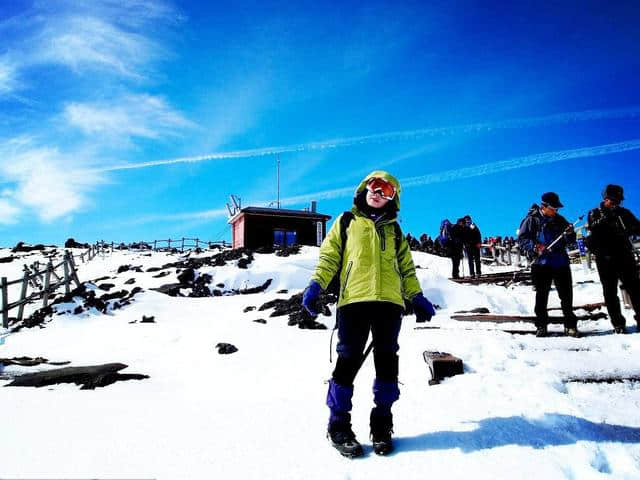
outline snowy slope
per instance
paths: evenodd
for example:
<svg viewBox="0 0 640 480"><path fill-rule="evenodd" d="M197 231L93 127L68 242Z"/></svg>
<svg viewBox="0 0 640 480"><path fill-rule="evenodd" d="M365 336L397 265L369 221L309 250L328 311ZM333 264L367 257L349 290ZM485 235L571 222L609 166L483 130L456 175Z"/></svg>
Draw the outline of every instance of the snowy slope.
<svg viewBox="0 0 640 480"><path fill-rule="evenodd" d="M151 378L116 383L96 390L81 390L75 385L58 385L39 389L6 387L1 389L2 433L1 478L155 478L295 479L454 478L640 478L640 386L635 382L587 384L562 382L571 377L594 374L640 375L640 334L613 335L608 320L579 323L581 330L595 333L582 339L512 335L498 330L510 327L533 330L532 324L495 325L452 321L452 312L483 306L496 313L532 314L533 298L531 287L467 286L448 281L449 260L414 252L419 278L426 295L442 308L429 325L440 329L416 329L415 317L405 317L400 339L401 397L394 409L397 452L385 459L374 456L368 440L368 417L372 402L373 363L369 358L356 381L353 416L354 430L367 449L365 458L352 461L340 457L326 441L326 380L330 377L329 346L333 317L319 317L328 330L305 330L287 326L287 317L268 317L269 311L242 311L276 298L287 298L304 288L317 260L318 249L306 246L300 254L287 257L257 254L247 269L238 269L233 261L222 267L203 267L198 273L213 275L211 285L224 284L223 290L251 288L273 279L265 293L201 298L172 297L148 289L176 281L175 269L163 279L145 271L177 260L179 256L162 253L117 252L79 266L81 281L109 275L116 289L143 286L130 305L106 315L94 311L56 315L44 327L0 333L0 357L41 356L53 361L71 361L73 366L120 362L130 366L121 373L142 373ZM422 353L426 350L448 351L464 360L466 373L432 387ZM574 286L575 305L603 300L595 272L584 273L579 266L574 272L574 282L596 280ZM0 264L0 273L12 279L21 276L20 263ZM0 376L51 367L43 364L37 367L6 367ZM220 355L214 347L224 341L239 348L233 355ZM116 273L120 265L142 266L143 272ZM155 316L155 323L139 323L143 316ZM549 304L560 305L554 293ZM135 277L134 286L123 283ZM253 322L262 317L267 324Z"/></svg>

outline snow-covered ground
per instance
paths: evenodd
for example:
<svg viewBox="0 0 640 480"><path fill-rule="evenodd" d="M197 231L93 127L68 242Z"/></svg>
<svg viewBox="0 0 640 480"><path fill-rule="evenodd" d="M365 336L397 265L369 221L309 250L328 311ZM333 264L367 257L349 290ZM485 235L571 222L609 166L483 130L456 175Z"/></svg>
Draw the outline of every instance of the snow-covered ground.
<svg viewBox="0 0 640 480"><path fill-rule="evenodd" d="M537 478L640 478L640 383L566 383L565 379L585 375L640 376L640 334L613 335L609 320L579 323L580 330L594 334L580 339L561 337L539 338L502 332L505 328L533 329L533 324L498 324L459 322L449 319L454 311L487 306L493 313L532 314L533 294L530 286L468 286L449 282L450 260L413 252L424 293L441 308L427 329L416 329L415 317L405 317L400 339L401 397L394 409L396 452L387 458L373 455L368 437L368 418L372 402L373 361L369 357L355 383L353 428L367 450L363 459L346 460L330 447L325 437L328 410L323 402L333 365L329 363L329 346L333 317L319 317L328 330L306 330L287 326L288 316L269 318L269 311L243 311L248 305L257 307L274 298L288 298L305 287L316 263L319 249L305 246L300 254L287 257L258 254L246 270L234 265L202 268L223 291L257 286L274 279L265 293L203 298L172 297L148 289L176 281L175 269L165 278L153 278L154 273L116 272L120 265L142 265L142 271L178 260L179 256L163 253L117 252L78 266L81 281L107 276L114 289L144 287L131 305L104 315L96 311L56 315L43 326L11 333L0 330L0 357L44 357L52 361L71 361L72 366L120 362L130 365L123 373L149 374L149 379L124 381L90 391L68 384L39 388L6 387L0 390L0 478L314 479ZM422 353L426 350L447 351L463 359L466 373L432 387ZM585 273L579 265L574 271L574 305L603 301L596 272ZM36 254L0 266L0 275L20 279L23 264L39 259ZM0 377L54 367L44 364L37 367L6 366ZM219 342L233 343L239 351L221 356L215 347ZM155 323L139 323L143 316L155 316ZM549 305L560 305L554 292ZM631 311L625 311L629 325L633 324ZM9 250L0 249L0 258L10 255ZM123 283L135 277L133 286Z"/></svg>

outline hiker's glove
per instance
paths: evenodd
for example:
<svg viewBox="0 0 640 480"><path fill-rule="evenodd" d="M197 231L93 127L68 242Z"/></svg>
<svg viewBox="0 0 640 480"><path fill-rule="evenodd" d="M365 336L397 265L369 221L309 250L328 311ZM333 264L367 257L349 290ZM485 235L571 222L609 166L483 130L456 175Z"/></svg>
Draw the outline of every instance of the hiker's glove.
<svg viewBox="0 0 640 480"><path fill-rule="evenodd" d="M412 298L411 302L415 312L416 318L416 322L423 322L430 321L432 317L436 314L435 310L431 302L427 299L426 299L422 293L419 293Z"/></svg>
<svg viewBox="0 0 640 480"><path fill-rule="evenodd" d="M317 317L318 313L316 310L316 303L322 290L322 289L319 283L313 280L309 284L305 289L303 293L302 301L302 305L307 312L313 317Z"/></svg>

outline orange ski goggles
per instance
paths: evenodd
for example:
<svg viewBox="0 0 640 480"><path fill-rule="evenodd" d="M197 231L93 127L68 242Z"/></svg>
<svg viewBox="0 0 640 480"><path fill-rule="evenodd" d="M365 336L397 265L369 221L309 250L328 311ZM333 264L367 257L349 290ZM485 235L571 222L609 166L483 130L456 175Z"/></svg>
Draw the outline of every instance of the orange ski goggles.
<svg viewBox="0 0 640 480"><path fill-rule="evenodd" d="M394 186L389 182L381 178L372 178L367 184L366 189L373 193L377 193L383 198L388 200L392 200L396 194L396 190Z"/></svg>

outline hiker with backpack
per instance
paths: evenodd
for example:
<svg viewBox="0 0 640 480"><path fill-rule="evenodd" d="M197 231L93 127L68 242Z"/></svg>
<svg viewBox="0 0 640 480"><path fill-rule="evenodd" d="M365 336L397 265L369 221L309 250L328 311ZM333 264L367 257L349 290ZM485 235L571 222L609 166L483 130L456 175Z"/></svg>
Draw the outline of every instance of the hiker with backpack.
<svg viewBox="0 0 640 480"><path fill-rule="evenodd" d="M478 227L472 220L470 215L466 215L464 218L465 222L465 226L464 247L467 253L469 265L470 277L474 277L479 278L481 275L481 259L480 250L482 241L481 233Z"/></svg>
<svg viewBox="0 0 640 480"><path fill-rule="evenodd" d="M383 455L392 451L392 405L399 398L398 377L398 338L405 301L409 300L416 314L416 321L429 321L435 313L434 307L424 296L417 278L409 246L397 223L397 213L400 207L400 184L396 178L384 171L374 171L357 186L351 211L342 214L334 223L320 248L318 264L309 284L303 294L302 304L311 316L317 316L316 302L322 290L326 290L335 275L339 275L340 283L337 314L338 343L337 348L338 357L329 385L326 403L330 410L327 435L332 445L343 455L351 458L363 455L363 450L351 428L351 415L354 379L362 363L366 341L371 330L376 375L373 385L374 406L370 415L370 433L375 453Z"/></svg>
<svg viewBox="0 0 640 480"><path fill-rule="evenodd" d="M588 237L588 247L595 255L596 264L603 290L604 297L607 308L615 333L621 334L626 332L625 328L626 320L621 311L617 290L619 279L630 298L635 314L635 320L640 331L640 281L630 236L640 234L640 221L627 209L620 205L624 200L624 192L622 186L610 184L606 186L602 194L603 200L598 207L590 211L588 215L588 228L592 234Z"/></svg>
<svg viewBox="0 0 640 480"><path fill-rule="evenodd" d="M576 234L571 224L562 216L557 211L564 206L555 192L548 192L543 194L541 198L542 202L539 208L530 208L528 214L520 224L518 239L519 244L533 261L531 268L532 279L536 293L535 309L536 319L536 337L546 337L549 320L547 308L550 289L553 281L559 296L564 319L565 334L574 337L579 337L580 333L577 329L577 319L573 311L573 301L572 278L569 258L567 252L567 244L576 241Z"/></svg>
<svg viewBox="0 0 640 480"><path fill-rule="evenodd" d="M452 278L456 279L460 277L459 271L460 267L460 263L463 257L463 251L464 231L462 226L454 225L447 219L441 221L440 230L440 234L438 239L445 252L445 256L450 257L452 261ZM457 221L460 222L461 218Z"/></svg>

